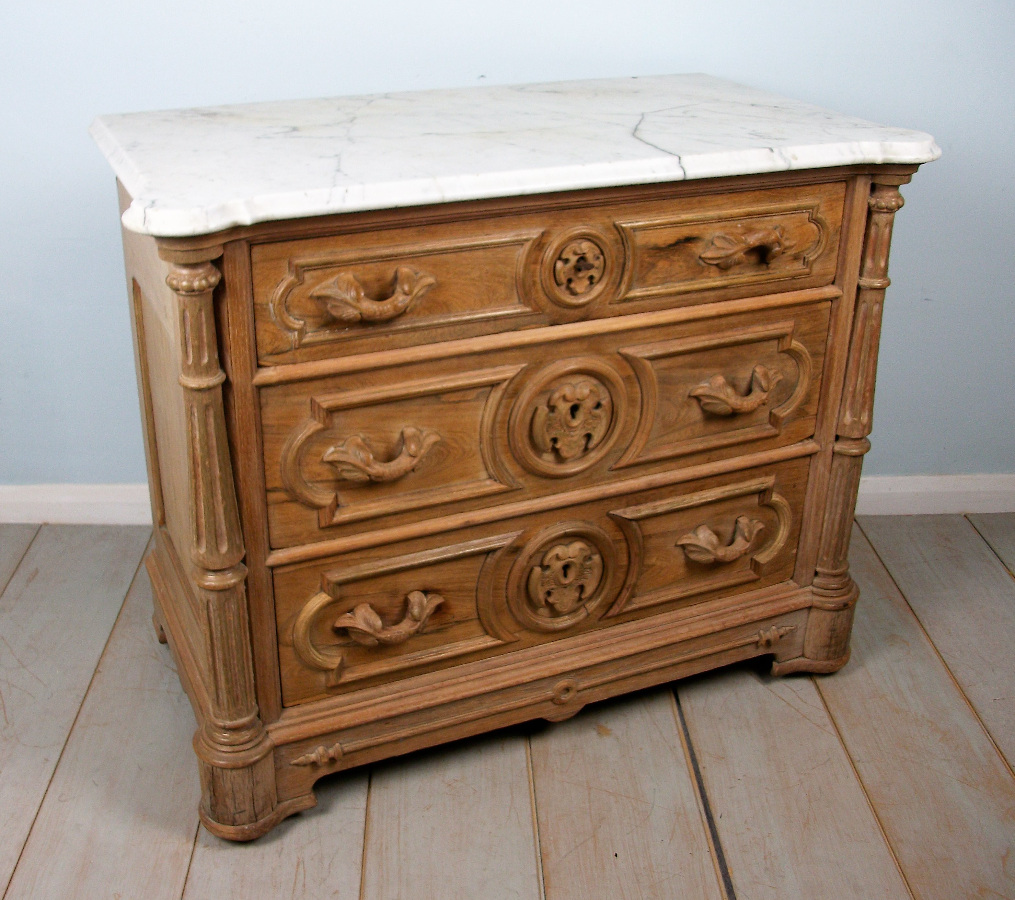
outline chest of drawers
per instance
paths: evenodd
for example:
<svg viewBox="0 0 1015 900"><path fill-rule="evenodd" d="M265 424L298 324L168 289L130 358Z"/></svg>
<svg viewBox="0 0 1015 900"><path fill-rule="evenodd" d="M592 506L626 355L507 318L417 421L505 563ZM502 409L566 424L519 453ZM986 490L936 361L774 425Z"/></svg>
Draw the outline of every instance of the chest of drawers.
<svg viewBox="0 0 1015 900"><path fill-rule="evenodd" d="M313 802L312 784L324 774L530 718L563 719L592 701L754 656L770 656L776 673L833 671L845 664L856 591L845 562L860 469L869 431L889 243L901 185L938 151L927 135L870 125L700 75L316 101L105 117L92 130L118 175L155 533L150 558L157 630L168 642L200 723L194 742L202 782L201 820L223 838L251 839Z"/></svg>

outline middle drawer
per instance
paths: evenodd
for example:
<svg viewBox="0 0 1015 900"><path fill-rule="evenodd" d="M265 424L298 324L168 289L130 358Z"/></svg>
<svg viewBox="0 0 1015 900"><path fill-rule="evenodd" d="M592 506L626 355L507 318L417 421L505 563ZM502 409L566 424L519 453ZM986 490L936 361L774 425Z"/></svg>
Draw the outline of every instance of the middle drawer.
<svg viewBox="0 0 1015 900"><path fill-rule="evenodd" d="M559 328L526 333L516 345L488 353L463 351L440 359L406 365L369 368L334 376L265 387L261 397L270 544L274 549L312 543L368 527L387 527L503 503L514 503L651 472L794 443L814 434L830 307L826 299L675 324L614 327L601 333L561 338Z"/></svg>

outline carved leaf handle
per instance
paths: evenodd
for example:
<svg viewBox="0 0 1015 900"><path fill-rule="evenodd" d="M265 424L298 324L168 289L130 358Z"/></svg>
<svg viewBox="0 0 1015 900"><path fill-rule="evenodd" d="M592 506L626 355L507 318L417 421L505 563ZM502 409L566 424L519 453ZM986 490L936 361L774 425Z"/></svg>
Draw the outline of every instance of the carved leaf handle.
<svg viewBox="0 0 1015 900"><path fill-rule="evenodd" d="M413 471L433 446L442 440L440 435L433 431L410 426L402 429L394 458L388 461L378 460L362 435L356 434L329 448L322 456L322 461L334 465L341 479L358 483L395 481Z"/></svg>
<svg viewBox="0 0 1015 900"><path fill-rule="evenodd" d="M772 372L764 366L756 365L752 372L750 388L747 394L740 396L721 374L714 375L707 381L690 390L689 395L698 400L704 412L719 416L730 416L753 412L766 402L772 389L782 378L781 374Z"/></svg>
<svg viewBox="0 0 1015 900"><path fill-rule="evenodd" d="M707 525L701 524L692 532L678 539L676 543L682 547L688 558L696 562L707 565L733 562L746 554L757 536L764 528L764 523L742 515L736 519L732 538L730 544L722 545L719 537Z"/></svg>
<svg viewBox="0 0 1015 900"><path fill-rule="evenodd" d="M699 256L700 261L725 271L746 260L747 254L755 250L760 250L762 261L767 264L786 250L782 229L778 226L771 226L738 233L728 233L720 232L713 237L708 246Z"/></svg>
<svg viewBox="0 0 1015 900"><path fill-rule="evenodd" d="M387 299L376 300L368 296L363 286L353 273L343 272L313 289L310 294L312 298L324 301L329 313L337 320L348 323L383 323L393 320L404 313L436 283L433 277L406 267L398 267L393 278L393 292Z"/></svg>
<svg viewBox="0 0 1015 900"><path fill-rule="evenodd" d="M354 610L339 617L333 624L334 630L345 629L352 640L365 647L375 647L381 644L394 645L401 644L422 630L433 611L445 601L440 594L414 591L407 595L407 610L403 619L395 625L385 626L376 610L370 604L364 603L357 605Z"/></svg>

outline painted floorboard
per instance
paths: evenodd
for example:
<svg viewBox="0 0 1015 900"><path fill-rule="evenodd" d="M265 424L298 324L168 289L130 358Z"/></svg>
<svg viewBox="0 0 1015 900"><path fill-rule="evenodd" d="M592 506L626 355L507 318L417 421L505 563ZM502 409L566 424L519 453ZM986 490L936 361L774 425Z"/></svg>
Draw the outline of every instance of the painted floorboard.
<svg viewBox="0 0 1015 900"><path fill-rule="evenodd" d="M979 533L1012 574L1015 575L1015 513L1000 513L996 514L983 514L971 515L967 517Z"/></svg>
<svg viewBox="0 0 1015 900"><path fill-rule="evenodd" d="M803 898L809 900L906 897L910 894L812 679L805 677L774 679L742 666L694 678L679 686L678 693L737 898L744 900Z"/></svg>
<svg viewBox="0 0 1015 900"><path fill-rule="evenodd" d="M1011 767L1015 765L1015 666L1012 662L1012 648L1015 644L1015 581L971 524L961 516L909 516L901 517L866 517L860 520L861 527Z"/></svg>
<svg viewBox="0 0 1015 900"><path fill-rule="evenodd" d="M44 526L38 533L0 598L0 832L0 887L7 886L111 630L141 560L151 529L97 526Z"/></svg>
<svg viewBox="0 0 1015 900"><path fill-rule="evenodd" d="M39 529L39 525L29 524L0 524L0 593L2 593Z"/></svg>
<svg viewBox="0 0 1015 900"><path fill-rule="evenodd" d="M505 732L418 754L374 767L368 798L362 900L477 900L484 897L493 900L535 900L541 893L525 737L517 733Z"/></svg>
<svg viewBox="0 0 1015 900"><path fill-rule="evenodd" d="M859 530L855 528L850 553L852 573L862 591L854 624L851 662L837 674L816 681L911 887L920 898L1015 897L1015 867L1004 863L1015 859L1015 780L890 577Z"/></svg>
<svg viewBox="0 0 1015 900"><path fill-rule="evenodd" d="M304 813L287 819L267 835L251 843L242 844L221 840L200 828L183 900L252 900L256 898L306 898L310 900L353 900L359 898L368 776L366 772L356 771L323 780L314 788L319 805Z"/></svg>
<svg viewBox="0 0 1015 900"><path fill-rule="evenodd" d="M531 737L531 756L546 900L587 900L631 898L669 900L674 897L719 898L723 896L693 780L683 752L672 692L667 689L590 707L571 720L549 727Z"/></svg>
<svg viewBox="0 0 1015 900"><path fill-rule="evenodd" d="M158 643L151 622L152 598L148 575L141 569L130 590L74 726L5 898L112 897L174 900L180 897L193 847L200 789L190 741L197 726L167 649Z"/></svg>

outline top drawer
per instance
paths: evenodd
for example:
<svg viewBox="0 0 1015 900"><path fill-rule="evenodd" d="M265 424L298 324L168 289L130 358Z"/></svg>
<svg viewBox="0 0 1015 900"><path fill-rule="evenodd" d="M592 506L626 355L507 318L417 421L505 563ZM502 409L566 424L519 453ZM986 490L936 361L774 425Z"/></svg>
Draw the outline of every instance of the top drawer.
<svg viewBox="0 0 1015 900"><path fill-rule="evenodd" d="M427 223L423 211L406 211L418 224L378 226L379 216L360 217L324 236L252 245L251 258L257 348L260 364L275 365L597 317L830 284L835 276L846 182L837 182L745 191L652 200L577 204L572 198L560 206L518 210L490 217Z"/></svg>

